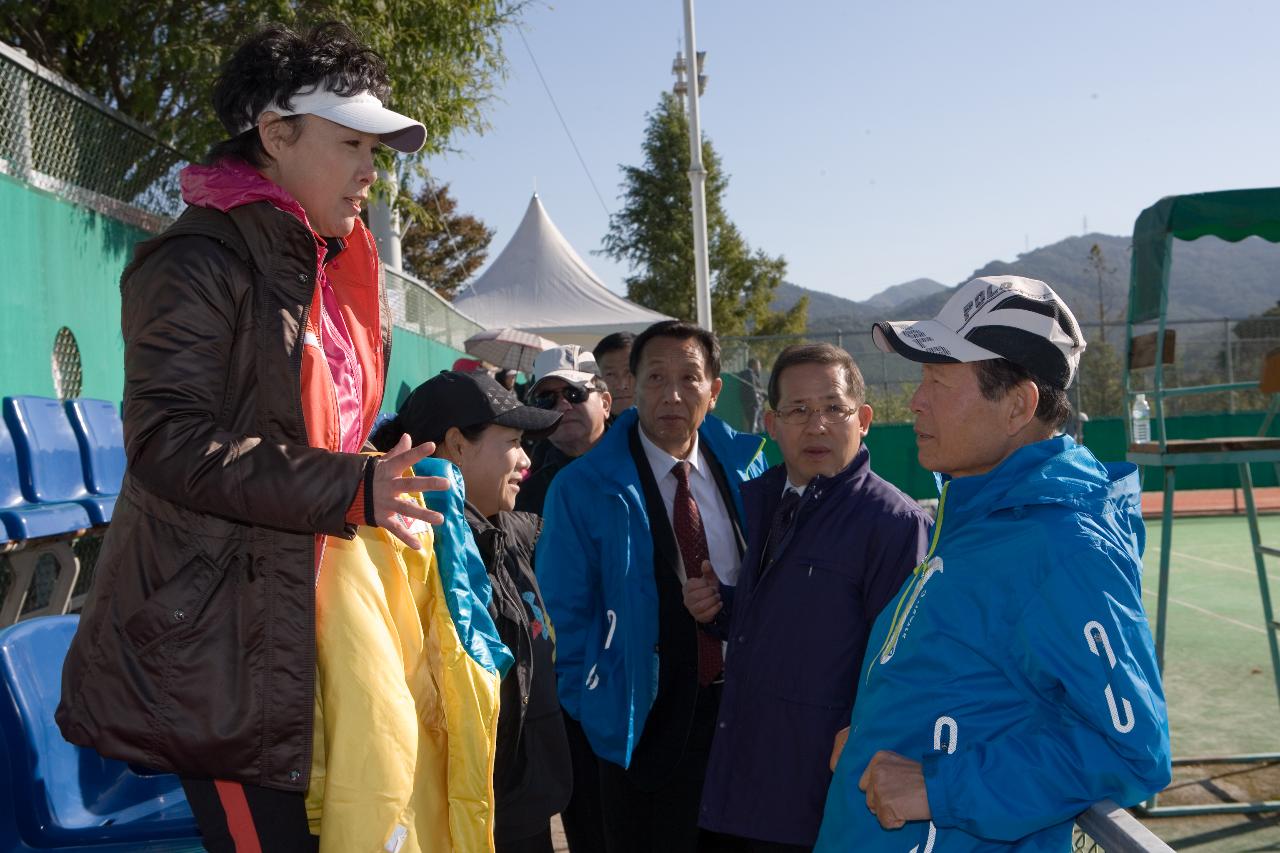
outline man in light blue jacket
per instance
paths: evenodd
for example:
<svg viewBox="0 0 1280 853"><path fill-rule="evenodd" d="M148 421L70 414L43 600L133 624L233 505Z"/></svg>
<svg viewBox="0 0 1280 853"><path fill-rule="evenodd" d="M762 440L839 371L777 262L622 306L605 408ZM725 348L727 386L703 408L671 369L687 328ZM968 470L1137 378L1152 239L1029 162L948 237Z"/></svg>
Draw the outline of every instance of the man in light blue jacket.
<svg viewBox="0 0 1280 853"><path fill-rule="evenodd" d="M709 414L721 390L719 342L711 332L679 321L663 321L642 332L633 343L629 361L636 380L635 407L622 413L596 446L558 473L544 504L544 527L536 557L537 573L557 639L556 666L561 705L582 727L599 761L601 803L607 853L662 850L671 853L694 853L703 843L698 826L698 807L722 690L723 648L718 633L695 622L684 606L682 588L687 579L714 575L727 584L735 584L746 542L740 485L765 470L762 437L737 432Z"/></svg>
<svg viewBox="0 0 1280 853"><path fill-rule="evenodd" d="M1145 541L1136 468L1130 464L1104 465L1069 437L1054 434L1067 415L1065 391L1074 377L1085 344L1071 311L1044 282L1007 276L976 279L959 288L934 320L875 324L876 345L922 363L924 377L912 400L920 464L939 474L942 490L931 550L880 616L871 633L847 743L840 752L816 850L821 851L1067 851L1073 818L1101 798L1131 806L1164 787L1170 778L1167 712L1141 596L1141 554Z"/></svg>

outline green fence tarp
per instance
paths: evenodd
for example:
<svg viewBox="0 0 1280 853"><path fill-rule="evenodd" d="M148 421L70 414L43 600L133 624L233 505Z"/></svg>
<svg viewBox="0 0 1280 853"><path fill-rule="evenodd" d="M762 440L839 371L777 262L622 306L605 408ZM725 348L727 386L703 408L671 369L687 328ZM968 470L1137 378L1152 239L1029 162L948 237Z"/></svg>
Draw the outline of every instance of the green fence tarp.
<svg viewBox="0 0 1280 853"><path fill-rule="evenodd" d="M1168 282L1172 239L1194 240L1204 236L1212 236L1235 243L1247 237L1257 236L1272 242L1280 242L1280 188L1223 191L1167 197L1141 212L1134 226L1129 303L1130 324L1147 322L1157 319L1163 310Z"/></svg>

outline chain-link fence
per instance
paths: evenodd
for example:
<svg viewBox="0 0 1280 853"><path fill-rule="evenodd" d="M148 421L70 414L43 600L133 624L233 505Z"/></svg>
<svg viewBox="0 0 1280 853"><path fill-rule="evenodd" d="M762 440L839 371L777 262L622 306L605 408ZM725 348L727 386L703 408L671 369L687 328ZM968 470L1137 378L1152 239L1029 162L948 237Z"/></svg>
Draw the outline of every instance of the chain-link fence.
<svg viewBox="0 0 1280 853"><path fill-rule="evenodd" d="M460 312L434 292L430 287L405 273L388 269L386 273L387 292L393 318L396 325L407 330L439 342L460 351L464 350L464 341L485 328Z"/></svg>
<svg viewBox="0 0 1280 853"><path fill-rule="evenodd" d="M1280 317L1169 320L1166 327L1175 333L1174 365L1165 367L1166 386L1210 385L1257 379L1266 352L1280 346ZM791 344L829 342L848 351L860 367L867 385L869 401L877 408L877 419L884 423L911 419L905 405L921 374L921 365L893 354L882 353L874 345L869 331L837 331L791 336L726 337L721 340L724 370L734 374L745 370L752 359L760 360L760 375L767 381L770 367L780 351ZM1076 382L1069 393L1073 407L1094 417L1123 416L1123 365L1126 329L1124 323L1080 324L1089 344ZM1212 412L1252 411L1266 407L1261 394L1239 391L1171 398L1166 415ZM1142 390L1150 375L1134 372L1135 390ZM1136 326L1135 335L1156 329Z"/></svg>
<svg viewBox="0 0 1280 853"><path fill-rule="evenodd" d="M80 204L152 232L160 231L182 208L177 172L187 163L184 156L138 124L39 65L14 48L0 42L0 171Z"/></svg>

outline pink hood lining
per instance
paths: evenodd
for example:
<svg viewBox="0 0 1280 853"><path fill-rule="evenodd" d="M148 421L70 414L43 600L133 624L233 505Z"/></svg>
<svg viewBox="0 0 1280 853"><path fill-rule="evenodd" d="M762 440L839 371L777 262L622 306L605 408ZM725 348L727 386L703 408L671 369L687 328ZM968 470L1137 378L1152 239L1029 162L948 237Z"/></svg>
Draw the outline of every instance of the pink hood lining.
<svg viewBox="0 0 1280 853"><path fill-rule="evenodd" d="M214 209L225 213L240 206L260 201L264 201L299 220L312 236L317 248L317 272L321 273L326 243L312 229L304 209L285 189L267 178L246 162L233 158L225 158L210 166L191 164L180 171L180 182L183 200L190 205Z"/></svg>

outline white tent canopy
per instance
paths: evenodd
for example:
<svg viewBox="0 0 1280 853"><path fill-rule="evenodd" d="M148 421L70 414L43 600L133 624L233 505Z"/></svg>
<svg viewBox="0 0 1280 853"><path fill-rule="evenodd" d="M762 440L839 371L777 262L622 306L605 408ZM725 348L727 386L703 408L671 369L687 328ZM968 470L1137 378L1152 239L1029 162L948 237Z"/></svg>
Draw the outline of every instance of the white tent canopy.
<svg viewBox="0 0 1280 853"><path fill-rule="evenodd" d="M466 291L454 298L453 306L487 328L509 327L533 332L563 344L575 343L590 347L607 334L619 331L639 332L651 324L670 318L634 303L610 291L579 256L550 219L535 192L522 221L508 243L486 271Z"/></svg>

